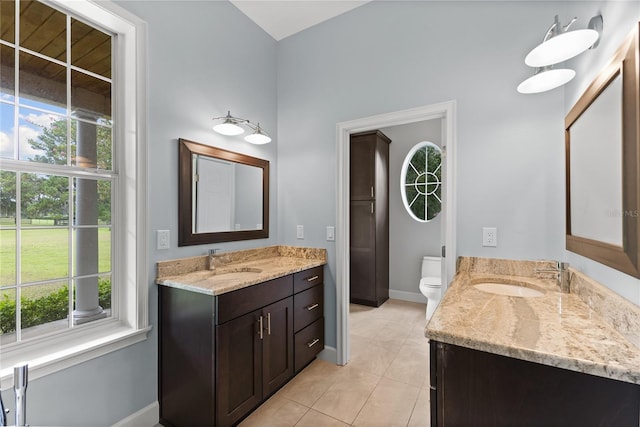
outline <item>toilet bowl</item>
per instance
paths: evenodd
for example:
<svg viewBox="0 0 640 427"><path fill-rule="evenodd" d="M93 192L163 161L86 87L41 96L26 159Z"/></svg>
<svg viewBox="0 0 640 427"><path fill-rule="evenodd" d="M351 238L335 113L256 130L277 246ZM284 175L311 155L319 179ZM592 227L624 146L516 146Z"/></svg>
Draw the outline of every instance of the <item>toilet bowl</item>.
<svg viewBox="0 0 640 427"><path fill-rule="evenodd" d="M419 284L419 288L422 294L427 298L426 319L429 320L435 310L441 299L442 295L441 264L441 258L439 257L424 256L422 261L421 278Z"/></svg>

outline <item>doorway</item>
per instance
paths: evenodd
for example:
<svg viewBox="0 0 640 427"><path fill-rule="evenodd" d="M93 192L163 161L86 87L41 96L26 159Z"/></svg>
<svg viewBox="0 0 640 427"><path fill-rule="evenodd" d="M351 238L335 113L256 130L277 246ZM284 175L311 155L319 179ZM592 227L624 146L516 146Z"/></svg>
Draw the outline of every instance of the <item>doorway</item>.
<svg viewBox="0 0 640 427"><path fill-rule="evenodd" d="M387 127L437 119L442 119L442 144L445 152L443 193L444 197L443 204L444 238L443 245L447 249L443 265L443 293L446 289L446 285L455 272L456 249L455 244L455 161L456 157L455 134L455 101L448 101L443 103L337 123L338 204L337 227L341 232L337 235L336 248L336 342L337 364L344 365L349 361L350 350L349 345L349 235L349 176L350 134Z"/></svg>

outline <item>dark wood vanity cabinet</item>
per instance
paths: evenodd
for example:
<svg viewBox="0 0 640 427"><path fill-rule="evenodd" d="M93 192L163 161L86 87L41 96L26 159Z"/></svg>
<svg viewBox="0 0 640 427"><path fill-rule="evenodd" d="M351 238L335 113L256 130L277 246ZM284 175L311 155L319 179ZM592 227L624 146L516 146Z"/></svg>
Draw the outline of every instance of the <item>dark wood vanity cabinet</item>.
<svg viewBox="0 0 640 427"><path fill-rule="evenodd" d="M320 266L214 297L186 290L163 286L159 286L159 382L160 424L171 427L234 426L289 380L303 367L310 363L324 346L323 319L323 267Z"/></svg>
<svg viewBox="0 0 640 427"><path fill-rule="evenodd" d="M593 426L638 426L640 421L640 385L595 376L439 342L430 341L431 425L435 427L456 427L479 426L501 427L512 426L578 427Z"/></svg>
<svg viewBox="0 0 640 427"><path fill-rule="evenodd" d="M217 352L216 363L216 389L219 395L216 402L217 426L231 426L259 404L265 397L269 396L293 376L293 298L289 297L215 327L216 328Z"/></svg>
<svg viewBox="0 0 640 427"><path fill-rule="evenodd" d="M350 142L350 299L351 303L379 306L389 298L389 220L388 216L389 206L389 145L391 140L378 130L351 135Z"/></svg>

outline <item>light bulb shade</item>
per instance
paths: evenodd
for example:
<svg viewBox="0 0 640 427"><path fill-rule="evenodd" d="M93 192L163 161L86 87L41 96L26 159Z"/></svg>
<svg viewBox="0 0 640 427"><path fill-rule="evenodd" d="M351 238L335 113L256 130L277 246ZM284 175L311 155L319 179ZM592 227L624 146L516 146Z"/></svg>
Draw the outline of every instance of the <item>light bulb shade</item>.
<svg viewBox="0 0 640 427"><path fill-rule="evenodd" d="M213 127L213 130L221 134L231 136L242 134L244 131L244 129L236 124L229 120L226 120L222 123L218 124Z"/></svg>
<svg viewBox="0 0 640 427"><path fill-rule="evenodd" d="M551 38L545 41L532 50L525 58L525 64L532 67L542 67L555 64L569 59L579 54L593 46L599 38L599 32L593 29L584 29L582 30L568 31Z"/></svg>
<svg viewBox="0 0 640 427"><path fill-rule="evenodd" d="M539 71L533 76L527 79L518 85L517 91L524 94L528 94L544 92L556 88L565 84L575 77L575 71L570 69L548 69Z"/></svg>
<svg viewBox="0 0 640 427"><path fill-rule="evenodd" d="M265 133L264 134L259 126L254 132L244 137L245 141L250 142L250 143L259 145L264 144L271 142L271 138L267 135Z"/></svg>

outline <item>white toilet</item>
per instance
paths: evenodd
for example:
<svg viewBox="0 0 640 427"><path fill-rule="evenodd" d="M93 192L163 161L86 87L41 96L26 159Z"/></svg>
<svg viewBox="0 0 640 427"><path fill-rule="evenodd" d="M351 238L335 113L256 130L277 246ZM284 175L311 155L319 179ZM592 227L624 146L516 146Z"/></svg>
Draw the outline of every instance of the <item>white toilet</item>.
<svg viewBox="0 0 640 427"><path fill-rule="evenodd" d="M427 299L426 319L429 320L435 310L441 299L442 295L441 266L441 258L439 257L424 256L422 262L421 279L419 285L420 291Z"/></svg>

